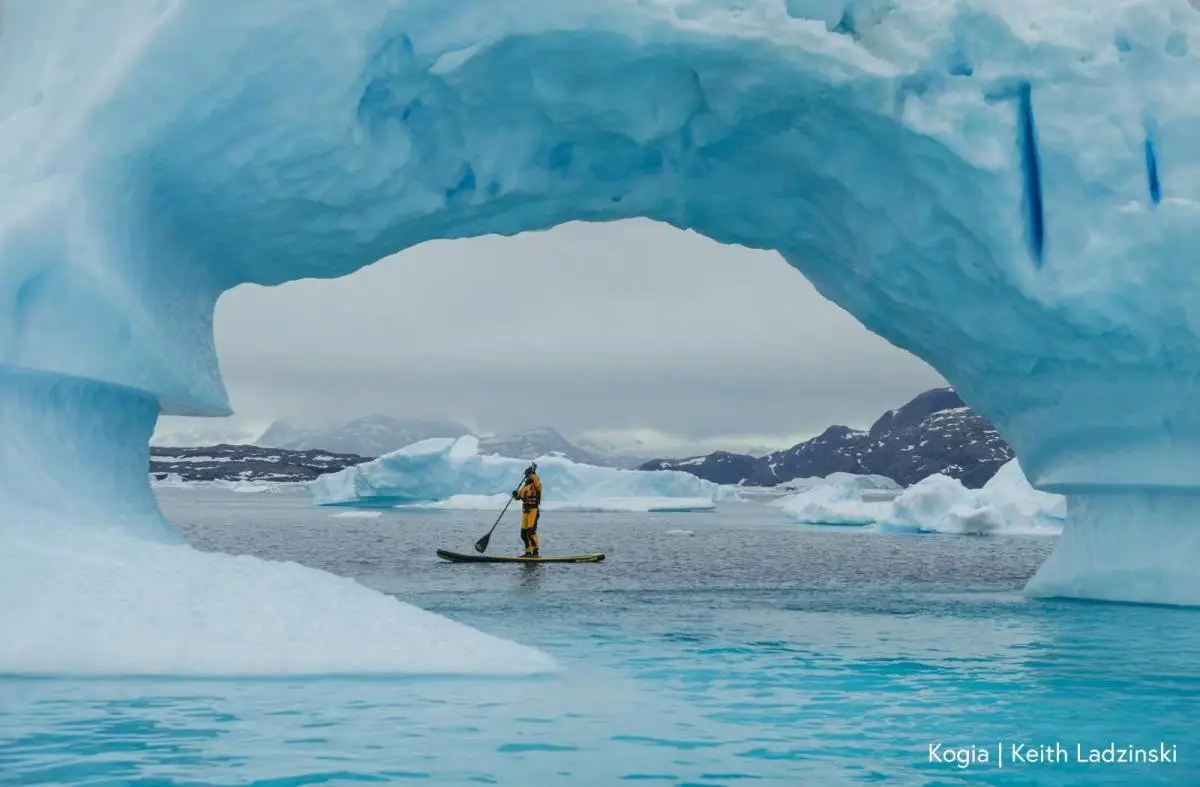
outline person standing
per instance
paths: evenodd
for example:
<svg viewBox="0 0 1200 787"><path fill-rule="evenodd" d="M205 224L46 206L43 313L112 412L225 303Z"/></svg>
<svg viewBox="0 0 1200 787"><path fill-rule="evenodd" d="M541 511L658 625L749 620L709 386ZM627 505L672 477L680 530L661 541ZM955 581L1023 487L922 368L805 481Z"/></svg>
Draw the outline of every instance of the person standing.
<svg viewBox="0 0 1200 787"><path fill-rule="evenodd" d="M520 531L520 536L524 546L523 557L539 557L539 540L537 530L538 521L540 516L540 507L543 485L537 474L537 463L532 463L524 470L524 479L519 487L513 491L513 498L522 500L522 511Z"/></svg>

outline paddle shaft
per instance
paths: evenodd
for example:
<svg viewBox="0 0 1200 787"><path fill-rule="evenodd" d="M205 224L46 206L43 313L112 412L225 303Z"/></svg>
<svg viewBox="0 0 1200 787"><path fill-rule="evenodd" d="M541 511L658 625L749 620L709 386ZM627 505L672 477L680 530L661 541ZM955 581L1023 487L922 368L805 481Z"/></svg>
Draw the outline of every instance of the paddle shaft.
<svg viewBox="0 0 1200 787"><path fill-rule="evenodd" d="M509 499L497 518L491 529L475 543L475 548L477 552L481 553L485 552L490 541L491 536L506 512L514 497L510 495Z"/></svg>

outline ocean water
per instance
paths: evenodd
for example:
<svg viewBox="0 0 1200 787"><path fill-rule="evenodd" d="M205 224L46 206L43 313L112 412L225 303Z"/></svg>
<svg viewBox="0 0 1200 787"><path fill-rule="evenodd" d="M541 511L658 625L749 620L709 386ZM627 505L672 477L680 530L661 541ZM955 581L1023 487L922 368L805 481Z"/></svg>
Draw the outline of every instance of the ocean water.
<svg viewBox="0 0 1200 787"><path fill-rule="evenodd" d="M792 525L777 510L755 503L726 505L709 514L563 514L542 517L543 554L604 550L609 560L588 566L453 565L434 558L436 547L465 549L492 524L488 512L388 512L375 519L343 518L309 506L304 495L173 489L160 492L165 511L196 547L296 561L359 579L362 583L485 630L550 651L565 668L560 674L535 678L164 680L0 679L0 785L277 785L381 783L447 785L830 785L882 783L910 785L1192 785L1200 781L1200 612L1194 610L1025 599L1019 589L1053 546L1053 539L892 535ZM1074 761L1109 746L1164 747L1173 761L1159 764ZM515 515L493 538L492 551L515 553L519 545ZM1013 746L1027 761L1035 746L1049 746L1050 763L1015 760Z"/></svg>

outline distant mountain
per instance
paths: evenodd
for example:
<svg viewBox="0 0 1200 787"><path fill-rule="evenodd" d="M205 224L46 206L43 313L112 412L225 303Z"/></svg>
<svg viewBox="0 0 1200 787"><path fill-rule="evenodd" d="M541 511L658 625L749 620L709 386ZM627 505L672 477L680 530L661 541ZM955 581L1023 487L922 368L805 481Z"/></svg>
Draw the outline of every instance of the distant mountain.
<svg viewBox="0 0 1200 787"><path fill-rule="evenodd" d="M162 481L172 476L182 481L246 481L283 483L307 481L322 475L367 461L366 457L357 455L335 454L323 450L295 451L250 445L221 444L213 446L185 448L155 446L151 448L149 472L155 480Z"/></svg>
<svg viewBox="0 0 1200 787"><path fill-rule="evenodd" d="M257 432L231 425L226 419L214 418L185 419L191 422L186 425L167 425L160 419L159 427L151 438L150 445L161 446L186 446L228 444L233 445L252 444L258 436Z"/></svg>
<svg viewBox="0 0 1200 787"><path fill-rule="evenodd" d="M312 435L321 434L320 430L307 429L295 426L287 421L278 420L272 423L253 443L264 447L280 448L302 440Z"/></svg>
<svg viewBox="0 0 1200 787"><path fill-rule="evenodd" d="M324 430L301 429L283 421L274 423L256 442L261 446L294 450L319 450L374 458L419 441L432 438L456 438L472 433L465 425L452 421L398 419L383 415L371 415L354 420L339 428ZM545 455L558 454L574 462L605 466L614 465L613 459L600 453L584 449L571 442L553 428L544 426L513 434L479 438L479 451L484 454L497 454L511 458L530 459Z"/></svg>
<svg viewBox="0 0 1200 787"><path fill-rule="evenodd" d="M754 474L760 461L759 457L722 451L718 451L706 455L679 460L657 459L643 463L636 469L649 471L658 470L682 470L715 483L733 485L746 483L746 480Z"/></svg>
<svg viewBox="0 0 1200 787"><path fill-rule="evenodd" d="M539 427L515 434L479 439L479 450L481 454L497 454L506 457L531 460L541 456L557 454L577 463L606 466L612 464L609 458L583 449L569 441L559 433L550 427Z"/></svg>
<svg viewBox="0 0 1200 787"><path fill-rule="evenodd" d="M942 388L924 392L902 407L883 414L866 433L843 426L832 426L818 436L789 448L760 457L722 452L678 460L653 460L638 467L645 470L678 469L718 483L771 486L797 478L826 476L834 472L883 475L906 487L929 475L940 473L956 478L969 488L980 488L1013 454L991 423L968 408L952 389Z"/></svg>
<svg viewBox="0 0 1200 787"><path fill-rule="evenodd" d="M441 437L456 438L469 434L470 430L462 424L451 421L409 419L398 419L383 415L371 415L356 419L338 428L326 430L309 430L297 428L285 422L275 422L256 442L261 446L294 450L318 450L373 458L422 440Z"/></svg>

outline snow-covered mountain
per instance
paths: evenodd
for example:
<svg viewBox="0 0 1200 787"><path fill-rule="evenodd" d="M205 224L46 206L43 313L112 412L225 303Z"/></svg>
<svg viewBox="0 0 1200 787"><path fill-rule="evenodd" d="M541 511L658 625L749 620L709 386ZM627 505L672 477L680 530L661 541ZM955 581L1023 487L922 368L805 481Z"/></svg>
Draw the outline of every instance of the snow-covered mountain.
<svg viewBox="0 0 1200 787"><path fill-rule="evenodd" d="M425 439L444 437L455 438L470 434L470 430L461 423L447 420L399 419L384 415L375 414L355 419L339 427L323 430L304 429L283 421L276 421L256 442L260 446L293 450L318 450L373 458Z"/></svg>
<svg viewBox="0 0 1200 787"><path fill-rule="evenodd" d="M497 454L501 456L520 459L534 459L540 456L555 454L560 455L576 463L600 466L609 466L613 464L611 458L588 451L572 443L551 427L542 426L514 434L479 439L479 454Z"/></svg>
<svg viewBox="0 0 1200 787"><path fill-rule="evenodd" d="M681 470L716 483L731 485L752 483L748 480L754 475L761 461L759 457L725 451L717 451L704 455L680 459L656 459L645 462L638 466L638 470Z"/></svg>
<svg viewBox="0 0 1200 787"><path fill-rule="evenodd" d="M969 488L980 488L1013 454L1011 448L1005 443L991 423L968 408L951 388L942 388L924 392L902 407L883 414L867 432L834 425L818 436L787 449L759 457L721 452L682 459L657 459L639 466L644 470L678 469L718 483L773 486L796 478L826 476L835 472L882 475L906 486L937 472L957 479Z"/></svg>
<svg viewBox="0 0 1200 787"><path fill-rule="evenodd" d="M455 438L473 433L468 427L458 422L445 420L401 419L376 414L359 418L339 427L323 430L305 429L284 421L276 421L255 443L261 446L294 450L319 450L374 458L425 439L446 437ZM625 463L601 452L585 449L573 443L552 427L542 426L520 432L479 438L480 453L493 453L512 458L529 459L556 453L578 463L606 466L635 466L636 462Z"/></svg>
<svg viewBox="0 0 1200 787"><path fill-rule="evenodd" d="M629 441L620 442L589 437L576 439L575 444L583 451L593 456L604 458L607 466L633 469L663 453L662 451L655 451L649 446L640 442L636 442L631 445Z"/></svg>
<svg viewBox="0 0 1200 787"><path fill-rule="evenodd" d="M233 445L253 444L258 437L259 432L239 424L231 419L168 417L161 418L155 432L151 439L151 445L171 447L226 444Z"/></svg>
<svg viewBox="0 0 1200 787"><path fill-rule="evenodd" d="M452 425L433 422L395 422L380 415L351 422L346 429L327 432L305 432L285 424L274 424L274 440L287 441L292 447L223 444L197 447L153 446L148 470L157 482L225 482L288 483L312 480L318 476L370 461L376 456L375 447L380 455L429 437L442 435L428 433L448 430ZM480 453L494 453L514 459L529 459L556 453L581 464L600 464L601 459L580 450L553 429L544 427L510 436L480 440ZM354 445L372 448L371 455L325 449L322 445Z"/></svg>

